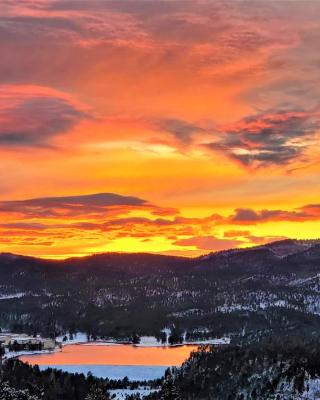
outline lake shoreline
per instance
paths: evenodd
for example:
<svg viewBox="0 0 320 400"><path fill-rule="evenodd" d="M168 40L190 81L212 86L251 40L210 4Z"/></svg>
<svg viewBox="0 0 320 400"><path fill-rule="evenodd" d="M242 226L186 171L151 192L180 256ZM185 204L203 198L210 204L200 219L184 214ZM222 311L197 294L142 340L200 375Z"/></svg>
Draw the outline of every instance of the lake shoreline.
<svg viewBox="0 0 320 400"><path fill-rule="evenodd" d="M230 337L225 337L209 339L193 341L188 341L184 339L181 343L169 343L169 341L163 342L158 341L155 336L141 336L138 343L129 340L112 338L104 339L97 339L93 341L88 340L87 336L79 331L72 339L68 339L64 341L62 336L57 337L55 341L60 342L62 346L71 344L102 345L130 345L138 347L174 347L187 345L188 346L217 345L229 345L231 341Z"/></svg>
<svg viewBox="0 0 320 400"><path fill-rule="evenodd" d="M193 342L191 341L184 341L181 343L177 343L171 344L167 342L165 343L159 342L154 336L142 336L140 344L128 340L106 339L98 339L94 341L90 341L84 333L77 332L72 339L63 340L62 336L56 337L56 347L51 350L41 350L31 351L25 350L18 352L7 352L3 357L4 362L7 360L14 358L20 359L20 357L33 356L39 356L49 354L54 354L62 351L63 347L76 345L87 346L128 346L138 348L160 348L164 349L177 348L185 346L190 346L197 347L208 345L226 345L230 344L230 338L226 337Z"/></svg>
<svg viewBox="0 0 320 400"><path fill-rule="evenodd" d="M30 365L36 365L42 370L49 368L58 369L70 373L81 373L86 374L91 373L98 378L122 380L127 376L130 380L139 381L152 380L161 378L164 374L166 369L173 367L178 367L184 363L189 357L192 352L197 350L198 346L192 346L188 345L176 346L139 347L132 344L118 344L109 343L104 346L102 342L98 343L89 343L71 344L59 347L57 351L43 353L39 352L29 352L25 355L19 354L14 354L15 357Z"/></svg>

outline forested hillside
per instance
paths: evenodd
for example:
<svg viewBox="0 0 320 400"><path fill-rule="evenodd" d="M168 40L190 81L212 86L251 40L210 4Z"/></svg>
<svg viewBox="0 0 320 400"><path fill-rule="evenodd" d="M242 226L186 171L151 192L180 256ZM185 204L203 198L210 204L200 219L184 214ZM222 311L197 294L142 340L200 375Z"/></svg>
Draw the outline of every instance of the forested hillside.
<svg viewBox="0 0 320 400"><path fill-rule="evenodd" d="M51 368L41 371L38 366L30 366L18 360L11 359L5 362L0 369L0 400L108 400L112 398L108 391L116 389L124 389L128 388L135 389L141 384L150 387L159 387L161 380L137 382L129 382L128 377L121 380L113 380L96 378L90 374L86 376L83 374L72 374Z"/></svg>
<svg viewBox="0 0 320 400"><path fill-rule="evenodd" d="M163 382L153 382L154 387L160 386L160 392L151 394L148 400L260 400L315 399L320 397L320 347L318 341L320 329L320 245L318 241L301 241L287 240L249 249L224 251L193 259L143 254L102 254L84 258L55 261L5 254L0 255L0 324L2 328L31 333L44 333L53 336L80 331L86 332L89 338L113 338L138 341L139 335L150 334L163 338L162 328L171 328L171 343L180 342L182 335L189 341L230 335L232 344L222 348L209 346L201 347L181 367L167 372ZM108 400L108 389L131 386L130 382L114 382L50 370L40 372L38 368L25 365L18 361L8 360L0 372L1 391L11 400L63 400Z"/></svg>
<svg viewBox="0 0 320 400"><path fill-rule="evenodd" d="M0 400L107 400L111 398L108 390L116 388L133 388L148 384L149 387L155 387L156 391L144 398L146 400L303 400L313 400L320 398L320 349L319 342L307 335L298 339L287 337L275 338L271 341L264 341L238 346L217 347L211 346L203 346L196 352L192 353L189 359L179 368L168 369L163 380L131 383L126 378L121 381L109 381L79 374L71 374L51 369L40 371L37 366L32 367L15 360L8 360L0 370ZM140 395L130 395L125 400L140 400Z"/></svg>
<svg viewBox="0 0 320 400"><path fill-rule="evenodd" d="M104 254L61 261L51 261L7 254L0 255L0 326L11 330L55 336L61 334L79 331L86 332L90 338L103 337L129 339L138 335L154 335L161 338L161 329L171 327L177 342L185 333L188 340L194 340L228 335L239 341L279 334L286 331L307 330L320 331L320 245L318 241L301 241L287 240L250 249L224 251L193 259L144 254Z"/></svg>
<svg viewBox="0 0 320 400"><path fill-rule="evenodd" d="M87 377L81 374L70 374L60 371L51 369L41 372L38 366L32 367L17 360L8 360L2 367L0 371L0 400L91 400L89 394L94 390L99 390L104 395L99 399L97 396L95 400L108 400L109 397L107 392L108 382L104 380L95 378L91 376Z"/></svg>
<svg viewBox="0 0 320 400"><path fill-rule="evenodd" d="M278 340L274 338L273 342L265 342L239 347L215 348L210 346L204 347L198 352L193 353L188 361L179 369L173 369L171 373L167 373L161 391L148 397L151 400L205 400L209 399L216 400L283 400L316 399L320 398L320 347L318 341L305 342L301 340L296 342L290 339Z"/></svg>

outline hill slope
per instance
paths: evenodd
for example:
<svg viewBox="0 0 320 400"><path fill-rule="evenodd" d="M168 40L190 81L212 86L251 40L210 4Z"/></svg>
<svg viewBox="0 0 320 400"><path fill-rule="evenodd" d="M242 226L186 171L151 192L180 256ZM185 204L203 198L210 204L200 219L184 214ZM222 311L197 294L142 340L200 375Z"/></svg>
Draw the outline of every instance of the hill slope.
<svg viewBox="0 0 320 400"><path fill-rule="evenodd" d="M0 254L0 326L6 328L53 335L80 330L93 336L127 338L135 334L152 334L160 337L163 327L173 327L177 341L185 331L189 340L227 335L233 335L236 340L252 339L296 329L317 332L320 326L320 241L305 241L287 240L249 249L224 251L193 259L146 254L123 254L109 253L57 261L5 254Z"/></svg>
<svg viewBox="0 0 320 400"><path fill-rule="evenodd" d="M205 400L209 399L230 400L284 400L293 399L297 400L318 399L320 395L320 349L317 341L304 343L291 341L282 344L275 338L273 343L262 343L241 347L230 347L218 349L209 347L202 349L198 352L192 354L180 369L173 369L171 373L167 373L161 391L150 396L149 400Z"/></svg>

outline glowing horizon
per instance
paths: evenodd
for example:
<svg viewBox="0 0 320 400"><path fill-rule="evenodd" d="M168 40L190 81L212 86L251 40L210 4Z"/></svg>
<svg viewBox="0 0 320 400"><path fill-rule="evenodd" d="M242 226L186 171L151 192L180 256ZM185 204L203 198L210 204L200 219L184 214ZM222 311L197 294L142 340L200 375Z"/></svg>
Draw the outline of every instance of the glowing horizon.
<svg viewBox="0 0 320 400"><path fill-rule="evenodd" d="M319 236L320 206L319 144L320 123L319 88L316 84L319 72L320 3L310 1L290 2L290 11L286 1L249 2L209 0L177 1L173 0L135 1L25 0L19 1L5 0L0 8L1 44L0 81L0 251L50 258L64 258L112 251L153 253L194 256L228 248L252 246L284 238L313 239Z"/></svg>

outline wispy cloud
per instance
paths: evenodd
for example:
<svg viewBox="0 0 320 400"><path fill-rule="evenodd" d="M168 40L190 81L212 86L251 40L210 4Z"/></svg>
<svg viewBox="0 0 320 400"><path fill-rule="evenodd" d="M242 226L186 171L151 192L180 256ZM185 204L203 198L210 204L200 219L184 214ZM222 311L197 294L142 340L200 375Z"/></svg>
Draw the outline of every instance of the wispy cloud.
<svg viewBox="0 0 320 400"><path fill-rule="evenodd" d="M273 110L265 113L247 117L233 124L226 125L219 128L221 138L211 143L206 144L207 147L213 150L224 152L229 157L238 161L243 165L264 166L286 164L299 158L308 147L315 144L316 135L319 131L320 125L320 113L317 111L313 112L299 111L281 111Z"/></svg>

